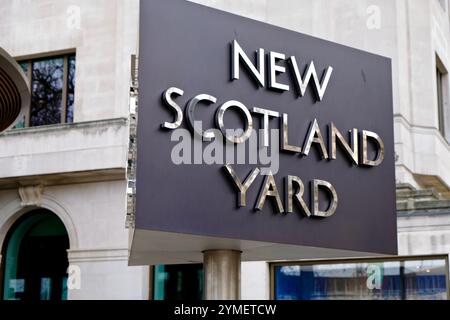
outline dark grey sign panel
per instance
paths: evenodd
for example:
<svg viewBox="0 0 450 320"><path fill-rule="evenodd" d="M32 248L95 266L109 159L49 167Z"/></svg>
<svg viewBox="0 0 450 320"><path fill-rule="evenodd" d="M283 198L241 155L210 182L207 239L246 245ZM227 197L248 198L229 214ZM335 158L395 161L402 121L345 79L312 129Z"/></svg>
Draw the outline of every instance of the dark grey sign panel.
<svg viewBox="0 0 450 320"><path fill-rule="evenodd" d="M390 59L185 1L165 0L161 1L141 1L139 71L138 153L137 166L136 229L202 236L386 254L397 254L391 67ZM218 128L217 111L227 101L238 101L249 111L254 129L262 129L263 117L255 108L272 110L268 123L271 129L283 129L283 114L289 115L287 135L291 146L297 146L298 153L285 150L273 140L269 140L272 150L279 153L279 163L273 180L280 198L273 196L274 187L267 175L257 174L245 193L245 206L239 206L238 188L224 165L229 165L242 183L255 168L264 169L263 160L250 164L251 154L246 155L244 165L225 160L221 163L205 164L203 158L194 159L196 151L192 148L191 163L174 163L173 152L180 142L170 140L176 130L189 129L186 105L200 93L216 97L216 103L200 101L192 116L201 121L203 129ZM352 160L348 151L338 142L334 153L330 136L332 123L351 147L349 130L356 129L358 155ZM245 113L234 104L222 118L225 128L245 128ZM177 113L162 97L168 88L179 88L184 94L168 93L169 99L178 104L184 114L179 129L161 128L164 123L174 123ZM300 203L289 194L290 188L285 186L290 176L298 177L304 184L304 204L310 211L308 215ZM318 82L314 85L314 71L306 88L300 81L306 79L313 60ZM237 51L239 79L233 79L233 49ZM379 164L370 163L383 156L376 134L384 144L384 157ZM314 209L314 182L318 184L318 208ZM313 213L330 211L334 201L337 206L330 216ZM245 55L252 64L258 73L246 66ZM322 135L321 140L314 129L314 119ZM199 144L203 151L211 142L205 141ZM258 142L258 151L265 145L261 136ZM298 184L293 183L293 193L298 192ZM323 181L329 182L330 188L319 184ZM257 55L263 56L258 69ZM290 196L293 212L288 212Z"/></svg>

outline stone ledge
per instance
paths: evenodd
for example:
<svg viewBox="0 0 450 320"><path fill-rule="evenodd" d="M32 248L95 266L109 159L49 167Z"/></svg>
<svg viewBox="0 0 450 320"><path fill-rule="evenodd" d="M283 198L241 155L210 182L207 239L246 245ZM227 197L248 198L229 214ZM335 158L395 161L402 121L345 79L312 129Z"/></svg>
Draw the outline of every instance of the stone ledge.
<svg viewBox="0 0 450 320"><path fill-rule="evenodd" d="M450 214L450 199L446 199L443 195L434 188L416 189L409 184L398 184L396 190L397 200L396 204L397 214L399 217L433 215L445 215Z"/></svg>
<svg viewBox="0 0 450 320"><path fill-rule="evenodd" d="M32 186L38 184L46 186L65 185L79 183L85 183L109 181L122 180L126 180L126 172L125 168L110 168L112 169L72 172L68 172L51 174L24 176L6 178L0 178L0 190L11 189L16 189L20 187Z"/></svg>
<svg viewBox="0 0 450 320"><path fill-rule="evenodd" d="M104 249L71 249L67 250L68 254L68 259L71 264L79 262L95 262L118 261L124 261L128 262L129 250L126 248L106 248Z"/></svg>
<svg viewBox="0 0 450 320"><path fill-rule="evenodd" d="M0 139L5 136L11 136L27 134L42 133L57 131L67 130L79 128L102 127L108 127L116 125L127 125L129 119L125 118L114 118L110 119L104 119L81 122L77 122L68 124L58 124L41 126L35 127L31 127L16 129L11 129L4 132L0 134Z"/></svg>
<svg viewBox="0 0 450 320"><path fill-rule="evenodd" d="M67 174L72 177L74 172L83 176L82 172L92 173L96 171L104 172L119 169L125 172L127 165L128 139L128 120L124 118L116 118L97 121L12 130L0 136L0 180L11 180L15 181L30 180L29 178L53 175L65 176Z"/></svg>

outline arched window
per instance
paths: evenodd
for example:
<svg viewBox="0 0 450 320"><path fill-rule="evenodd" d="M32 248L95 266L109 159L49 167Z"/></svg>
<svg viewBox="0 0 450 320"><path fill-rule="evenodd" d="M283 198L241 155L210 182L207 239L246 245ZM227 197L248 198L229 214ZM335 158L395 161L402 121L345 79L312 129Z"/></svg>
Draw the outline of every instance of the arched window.
<svg viewBox="0 0 450 320"><path fill-rule="evenodd" d="M16 221L8 233L2 252L3 260L1 264L3 273L2 280L2 297L6 300L67 300L67 270L68 266L67 251L69 247L69 240L67 232L61 220L49 210L39 209L25 215Z"/></svg>

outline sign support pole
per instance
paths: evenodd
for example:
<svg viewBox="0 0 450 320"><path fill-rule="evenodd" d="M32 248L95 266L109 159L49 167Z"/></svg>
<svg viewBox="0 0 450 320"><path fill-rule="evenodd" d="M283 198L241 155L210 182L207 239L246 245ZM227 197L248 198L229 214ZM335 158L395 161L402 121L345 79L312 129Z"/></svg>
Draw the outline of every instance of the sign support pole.
<svg viewBox="0 0 450 320"><path fill-rule="evenodd" d="M241 255L241 251L231 250L207 250L203 252L204 262L204 296L205 300L240 300L240 291Z"/></svg>

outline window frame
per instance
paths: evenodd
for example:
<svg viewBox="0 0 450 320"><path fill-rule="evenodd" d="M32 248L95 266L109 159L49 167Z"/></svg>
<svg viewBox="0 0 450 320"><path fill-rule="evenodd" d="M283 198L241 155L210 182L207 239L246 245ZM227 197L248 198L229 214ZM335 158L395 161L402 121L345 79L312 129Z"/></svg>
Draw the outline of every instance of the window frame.
<svg viewBox="0 0 450 320"><path fill-rule="evenodd" d="M154 287L158 284L158 280L156 279L156 275L158 267L180 267L180 271L182 272L183 267L201 266L200 269L203 275L202 278L203 280L199 281L199 288L202 294L202 298L200 300L204 299L204 265L200 262L193 263L169 264L164 264L154 265L149 268L150 275L149 276L149 300L154 300L158 301L167 300L172 300L174 299L166 296L164 292L163 297L156 296L161 293ZM173 300L175 301L178 299ZM166 270L163 271L166 272Z"/></svg>
<svg viewBox="0 0 450 320"><path fill-rule="evenodd" d="M431 255L421 255L399 256L363 257L353 258L318 259L289 261L282 261L268 262L269 266L269 300L275 300L275 268L282 266L302 266L325 265L355 263L353 264L370 263L397 262L403 263L407 261L426 260L445 260L445 266L446 264L445 272L447 292L447 299L450 300L450 285L449 254Z"/></svg>
<svg viewBox="0 0 450 320"><path fill-rule="evenodd" d="M76 63L76 49L67 49L69 50L64 50L47 53L38 54L23 56L19 56L15 57L16 62L19 64L27 63L27 71L25 74L32 90L33 70L32 71L33 62L48 59L63 58L63 83L61 103L61 118L59 123L54 125L66 124L67 113L68 105L67 107L68 97L69 59L71 56L75 56L75 65ZM30 104L26 107L25 114L24 128L30 128L31 108L31 99ZM13 130L19 129L18 127ZM35 127L40 127L38 126L32 126Z"/></svg>
<svg viewBox="0 0 450 320"><path fill-rule="evenodd" d="M437 66L436 69L436 76L437 98L438 120L438 128L442 136L445 136L444 112L443 95L443 78L444 76L441 71Z"/></svg>
<svg viewBox="0 0 450 320"><path fill-rule="evenodd" d="M450 123L448 123L447 119L449 115L447 114L450 110L447 110L448 108L449 91L448 88L448 72L438 54L435 54L435 76L436 92L435 90L436 98L437 115L438 119L437 128L441 135L448 144L450 141Z"/></svg>

